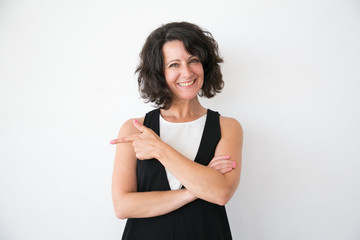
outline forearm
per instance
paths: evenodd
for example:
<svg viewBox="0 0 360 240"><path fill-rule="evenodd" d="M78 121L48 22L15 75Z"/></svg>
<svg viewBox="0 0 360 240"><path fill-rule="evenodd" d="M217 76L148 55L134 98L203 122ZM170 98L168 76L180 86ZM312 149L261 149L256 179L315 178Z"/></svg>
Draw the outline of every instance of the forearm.
<svg viewBox="0 0 360 240"><path fill-rule="evenodd" d="M128 158L144 160L155 158L159 160L191 193L197 197L216 204L223 205L232 197L239 183L241 167L242 133L241 125L234 119L226 118L220 118L221 134L221 138L216 147L214 157L229 155L235 166L235 168L223 175L221 171L217 171L211 167L205 166L188 159L162 141L154 131L142 125L137 121L132 122L141 134L137 133L133 134L128 137L121 137L122 135L126 136L128 134L119 134L119 138L111 142L114 143L130 143L134 151L130 151L130 147L119 149L119 153L127 151ZM119 163L118 172L115 176L121 176L120 180L114 180L115 183L123 183L129 179L133 179L126 185L131 186L127 192L133 192L136 186L133 186L136 181L136 177L133 171L128 171L128 169L136 169L135 161L131 161L127 168L123 163ZM165 213L177 208L187 203L182 201L176 200L177 206L169 209ZM125 214L125 217L136 215L137 210L135 206L134 210L128 210L129 214ZM159 211L150 214L153 215L160 215ZM128 159L127 157L119 156L119 159ZM132 205L131 201L126 201L126 204ZM126 208L121 208L126 212Z"/></svg>
<svg viewBox="0 0 360 240"><path fill-rule="evenodd" d="M186 158L175 150L164 143L161 149L158 153L158 159L169 171L173 173L186 188L197 197L205 200L211 202L222 205L226 203L231 196L233 192L230 185L227 183L225 175L213 169L203 165L197 163L190 160Z"/></svg>
<svg viewBox="0 0 360 240"><path fill-rule="evenodd" d="M165 214L173 211L191 202L197 198L185 188L180 190L164 191L142 192L136 192L124 193L120 195L114 199L114 206L117 217L122 219L129 218L142 218L153 217Z"/></svg>

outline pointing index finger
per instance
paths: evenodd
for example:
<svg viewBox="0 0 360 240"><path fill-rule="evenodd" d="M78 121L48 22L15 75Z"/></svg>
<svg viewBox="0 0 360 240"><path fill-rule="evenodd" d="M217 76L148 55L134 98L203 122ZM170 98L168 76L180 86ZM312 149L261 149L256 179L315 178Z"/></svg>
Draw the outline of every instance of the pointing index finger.
<svg viewBox="0 0 360 240"><path fill-rule="evenodd" d="M131 135L131 136L115 139L110 141L110 144L114 144L125 143L133 142L136 138L136 135Z"/></svg>

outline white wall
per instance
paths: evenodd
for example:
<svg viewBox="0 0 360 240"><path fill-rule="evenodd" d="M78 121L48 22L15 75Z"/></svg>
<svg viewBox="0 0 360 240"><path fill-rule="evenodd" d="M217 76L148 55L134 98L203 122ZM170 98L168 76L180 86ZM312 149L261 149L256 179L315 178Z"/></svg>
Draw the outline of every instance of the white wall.
<svg viewBox="0 0 360 240"><path fill-rule="evenodd" d="M211 31L218 42L225 61L223 69L226 85L222 93L213 99L202 101L206 107L219 111L224 115L236 117L242 124L245 132L242 177L239 189L227 207L234 239L251 240L286 240L290 239L313 240L360 240L360 173L360 119L359 108L360 72L360 3L354 0L269 1L265 0L223 1L162 1L109 1L81 0L49 1L45 0L19 1L1 0L0 5L0 147L0 239L8 240L71 239L120 239L125 221L117 220L113 212L110 190L114 148L108 141L115 137L120 126L126 119L142 115L152 108L139 99L134 71L138 61L138 54L147 35L162 23L180 20L191 21Z"/></svg>

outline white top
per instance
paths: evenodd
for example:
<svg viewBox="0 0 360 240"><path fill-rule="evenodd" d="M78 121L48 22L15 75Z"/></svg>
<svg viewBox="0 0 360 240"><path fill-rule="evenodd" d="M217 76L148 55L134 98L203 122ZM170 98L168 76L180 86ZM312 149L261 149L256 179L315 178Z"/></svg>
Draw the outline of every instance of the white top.
<svg viewBox="0 0 360 240"><path fill-rule="evenodd" d="M168 122L160 115L159 119L160 131L160 137L162 141L163 141L187 158L193 161L196 157L202 136L204 130L207 114L195 120L190 122L178 123ZM165 168L170 188L172 190L181 189L182 185L178 179L169 171Z"/></svg>

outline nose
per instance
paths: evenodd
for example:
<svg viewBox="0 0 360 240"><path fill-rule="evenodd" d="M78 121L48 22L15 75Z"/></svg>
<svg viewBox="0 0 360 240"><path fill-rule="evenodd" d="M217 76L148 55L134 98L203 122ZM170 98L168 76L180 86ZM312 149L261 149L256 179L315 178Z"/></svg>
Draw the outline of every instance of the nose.
<svg viewBox="0 0 360 240"><path fill-rule="evenodd" d="M188 78L192 76L193 76L193 72L190 66L188 66L190 65L186 63L184 64L183 65L181 70L181 74L184 78Z"/></svg>

